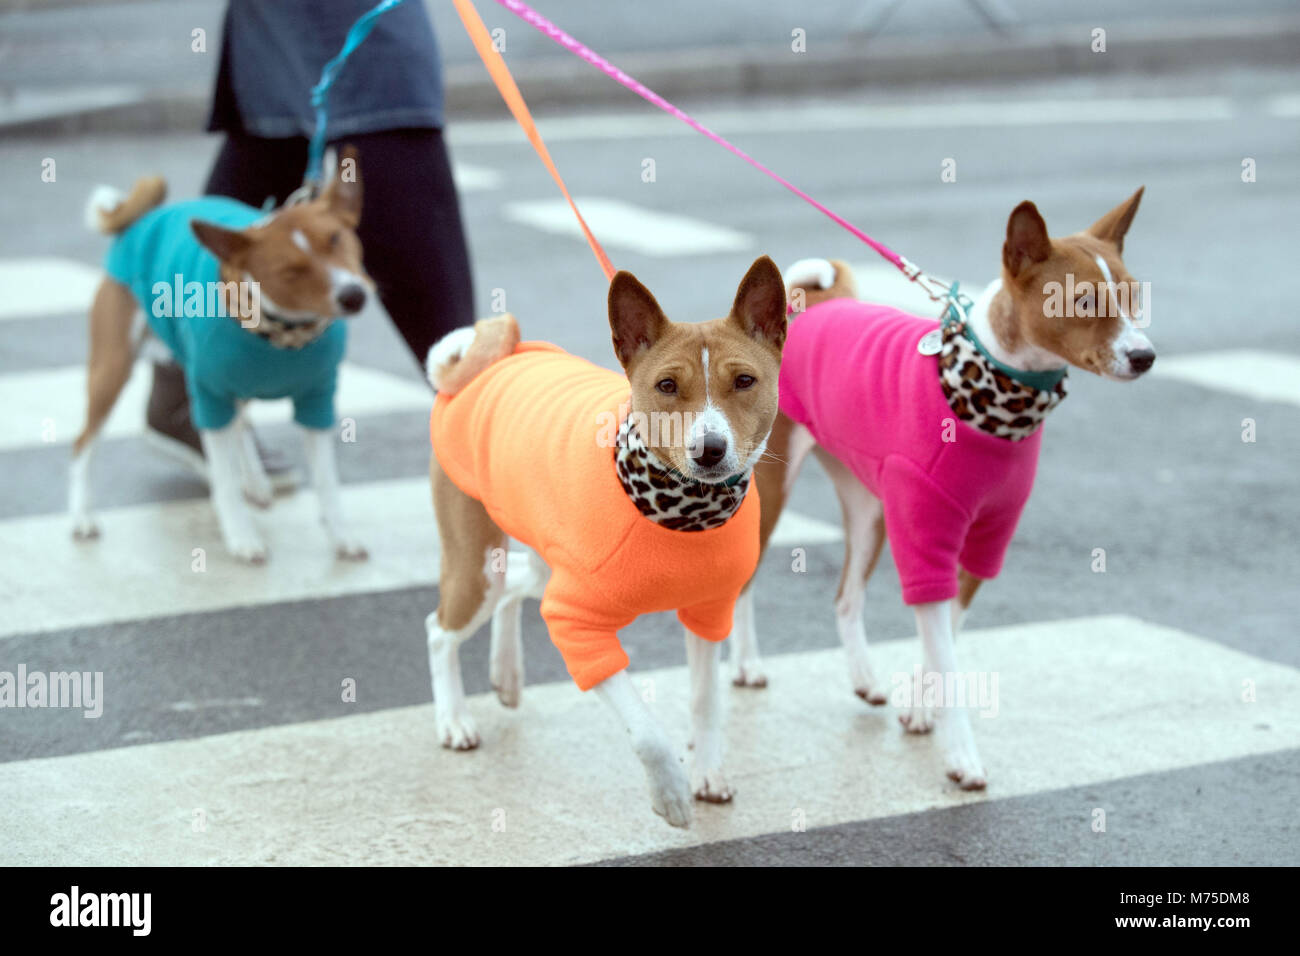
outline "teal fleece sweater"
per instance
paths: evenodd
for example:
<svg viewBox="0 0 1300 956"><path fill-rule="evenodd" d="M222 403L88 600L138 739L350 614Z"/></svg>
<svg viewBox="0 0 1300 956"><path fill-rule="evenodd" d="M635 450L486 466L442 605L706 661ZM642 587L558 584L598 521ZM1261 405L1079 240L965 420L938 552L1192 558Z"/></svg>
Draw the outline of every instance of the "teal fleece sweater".
<svg viewBox="0 0 1300 956"><path fill-rule="evenodd" d="M220 196L160 206L139 219L115 239L104 260L107 274L131 289L155 334L170 348L185 371L194 426L209 431L227 426L236 414L237 402L252 399L292 398L297 423L318 430L332 427L335 421L334 400L338 367L346 346L346 323L332 322L319 337L301 349L280 349L217 308L216 283L220 281L218 259L198 242L189 224L197 219L236 229L244 229L265 215L260 210Z"/></svg>

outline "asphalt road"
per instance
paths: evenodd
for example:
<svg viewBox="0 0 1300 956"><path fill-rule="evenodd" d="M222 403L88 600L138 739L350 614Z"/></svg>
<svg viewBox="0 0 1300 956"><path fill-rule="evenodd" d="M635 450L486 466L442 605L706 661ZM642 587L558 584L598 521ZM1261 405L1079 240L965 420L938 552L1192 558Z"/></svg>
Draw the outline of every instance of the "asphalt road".
<svg viewBox="0 0 1300 956"><path fill-rule="evenodd" d="M1157 373L1127 386L1072 374L1069 397L1048 422L1037 485L1001 579L981 591L970 624L975 628L1123 614L1286 668L1299 668L1297 560L1300 387L1271 401L1249 393L1254 359L1215 380L1216 357L1235 349L1300 363L1300 336L1292 306L1300 147L1300 73L1241 72L1150 81L1043 82L975 91L936 89L892 98L866 91L830 99L685 105L837 211L933 271L978 286L995 277L1006 216L1019 200L1033 198L1055 234L1081 229L1142 184L1148 190L1124 251L1133 275L1151 282ZM97 722L69 713L0 712L0 779L30 761L340 717L336 674L355 673L367 691L349 715L428 703L421 619L437 603L434 587L411 583L349 594L266 601L158 616L146 608L97 623L38 625L0 633L0 668L102 670L114 689L113 704ZM1300 782L1294 726L1261 719L1280 742L1231 759L999 798L996 767L988 796L951 806L809 829L667 849L610 862L1083 864L1296 863ZM761 252L783 264L814 254L870 263L870 251L772 183L633 100L624 113L543 124L554 157L574 193L690 220L652 253L643 236L608 244L616 266L634 270L678 321L722 315L746 266ZM554 201L554 188L519 133L505 121L452 124L451 144L469 187L464 196L480 313L499 289L526 331L611 367L601 272L579 240L523 223L529 203ZM197 134L0 143L5 186L0 222L0 266L38 255L94 265L103 245L80 228L80 205L95 182L125 183L148 169L164 172L178 197L199 187L216 141ZM40 620L24 578L46 546L22 536L49 532L62 508L65 446L14 441L0 447L0 534L29 547L1 558L7 603L23 621ZM842 545L830 541L809 545L809 573L797 588L781 586L785 556L769 556L759 603L763 652L773 657L836 647L831 607ZM72 307L0 320L0 388L27 388L85 360L84 315ZM395 408L358 417L364 440L340 450L343 478L349 485L419 479L427 464L427 416L419 408ZM105 442L96 480L103 509L197 500L204 490L126 436ZM400 383L419 384L418 370L383 317L369 313L354 324L350 360ZM913 634L888 562L870 585L865 622L872 642L896 642ZM680 666L681 645L671 618L640 621L626 637L636 668ZM530 684L565 681L533 605L524 613ZM791 507L805 517L835 523L839 510L828 481L813 464L800 480ZM1093 806L1114 806L1128 827L1102 846L1077 821ZM461 650L468 691L486 692L486 639ZM1176 357L1200 357L1211 369L1209 387L1159 372ZM1096 659L1095 667L1124 683L1125 660ZM57 182L41 182L41 159L57 159ZM1089 569L1097 547L1107 549L1107 574ZM674 253L671 238L703 243L695 252ZM864 297L890 280L868 271ZM956 160L956 182L940 181L944 160ZM383 551L386 529L371 528L372 550ZM1245 418L1255 421L1257 441L1241 441ZM1255 160L1256 182L1242 182L1245 158ZM267 439L288 442L288 429L271 426ZM643 182L644 160L654 159L655 181ZM1142 736L1140 708L1129 731ZM1034 663L1052 667L1050 647Z"/></svg>

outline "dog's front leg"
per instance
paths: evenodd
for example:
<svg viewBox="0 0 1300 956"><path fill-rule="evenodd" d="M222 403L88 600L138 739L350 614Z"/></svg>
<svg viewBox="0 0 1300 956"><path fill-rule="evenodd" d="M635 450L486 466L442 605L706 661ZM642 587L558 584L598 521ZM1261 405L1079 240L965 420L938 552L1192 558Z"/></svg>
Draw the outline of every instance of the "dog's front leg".
<svg viewBox="0 0 1300 956"><path fill-rule="evenodd" d="M729 803L735 794L728 784L722 771L723 755L723 704L719 686L720 658L720 643L703 640L688 629L686 633L686 648L691 681L692 738L694 754L691 784L695 799L713 803Z"/></svg>
<svg viewBox="0 0 1300 956"><path fill-rule="evenodd" d="M963 678L956 667L952 601L942 601L913 606L924 649L928 681L940 682L937 690L939 699L935 701L934 724L940 746L943 752L947 775L966 790L985 789L987 777L974 740L968 706L956 706L956 701L948 699L947 688L955 688Z"/></svg>
<svg viewBox="0 0 1300 956"><path fill-rule="evenodd" d="M214 430L201 430L199 434L209 469L212 501L226 546L232 555L240 560L256 564L264 563L267 556L266 548L258 532L242 490L242 429L237 417L223 428Z"/></svg>
<svg viewBox="0 0 1300 956"><path fill-rule="evenodd" d="M627 672L623 669L593 687L601 698L615 713L631 737L633 749L646 771L654 812L662 816L674 827L689 827L692 817L691 794L686 774L666 734L635 689Z"/></svg>
<svg viewBox="0 0 1300 956"><path fill-rule="evenodd" d="M319 504L321 521L338 557L349 560L365 560L368 556L366 548L356 540L349 531L343 516L333 433L331 429L316 429L303 427L305 452Z"/></svg>

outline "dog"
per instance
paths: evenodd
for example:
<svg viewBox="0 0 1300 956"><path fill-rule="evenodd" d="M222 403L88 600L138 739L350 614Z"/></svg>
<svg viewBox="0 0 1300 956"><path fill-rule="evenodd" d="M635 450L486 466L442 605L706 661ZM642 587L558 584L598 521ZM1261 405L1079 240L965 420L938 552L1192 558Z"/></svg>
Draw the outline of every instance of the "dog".
<svg viewBox="0 0 1300 956"><path fill-rule="evenodd" d="M537 597L549 632L578 688L595 690L625 728L648 777L652 809L677 828L691 824L692 799L727 803L734 793L723 774L718 644L731 630L733 605L757 564L761 507L750 480L776 416L779 366L786 325L785 291L780 271L764 256L744 275L728 317L696 324L672 323L646 288L629 272L616 273L608 292L608 311L614 349L627 377L598 367L544 343L520 343L517 323L509 314L452 332L431 349L427 367L437 395L431 418L431 484L442 549L439 607L425 619L437 733L442 746L463 751L478 746L480 738L465 703L457 647L492 619L491 682L504 706L518 707L523 677L519 603ZM673 748L632 682L617 632L643 613L674 609L685 628L691 683L694 765L689 781ZM506 554L508 535L530 548L529 554Z"/></svg>
<svg viewBox="0 0 1300 956"><path fill-rule="evenodd" d="M886 703L885 689L871 669L862 621L863 592L888 536L906 603L913 608L923 645L925 674L957 674L953 640L981 582L996 576L1032 487L1044 418L1063 397L1068 365L1117 381L1133 381L1152 367L1156 354L1122 291L1136 287L1122 259L1124 239L1144 191L1140 189L1083 232L1052 240L1034 203L1023 202L1009 215L1000 278L988 287L963 317L955 307L944 324L856 301L855 281L845 263L804 259L785 275L793 303L803 299L807 309L792 318L780 376L780 411L756 478L763 501L761 539L765 549L802 462L813 451L831 478L842 506L847 551L834 608L855 694L874 706ZM987 782L967 711L914 696L899 719L907 732L924 733L936 728L949 777L966 790L983 789ZM737 687L766 685L755 636L751 582L738 602L732 654Z"/></svg>
<svg viewBox="0 0 1300 956"><path fill-rule="evenodd" d="M248 400L292 397L320 504L322 523L339 558L364 560L367 551L351 534L342 515L332 430L337 369L346 347L346 325L336 320L360 312L374 286L362 267L362 249L355 231L361 215L362 185L355 151L348 149L321 195L268 213L219 196L161 206L167 187L160 177L141 178L125 197L106 186L94 191L87 208L87 224L115 238L105 260L106 273L95 294L89 317L88 407L85 427L74 441L69 502L75 538L97 538L98 528L90 508L89 466L97 435L126 382L145 338L152 332L170 350L184 370L193 418L207 460L212 499L226 548L239 560L260 565L268 555L247 503L268 508L273 492L241 410ZM132 323L138 309L143 311L145 324Z"/></svg>

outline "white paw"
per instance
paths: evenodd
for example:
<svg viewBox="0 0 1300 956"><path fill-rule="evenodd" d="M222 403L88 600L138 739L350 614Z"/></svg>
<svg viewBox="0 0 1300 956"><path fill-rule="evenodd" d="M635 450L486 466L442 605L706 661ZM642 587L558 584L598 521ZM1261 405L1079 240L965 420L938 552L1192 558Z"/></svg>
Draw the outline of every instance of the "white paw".
<svg viewBox="0 0 1300 956"><path fill-rule="evenodd" d="M89 541L99 537L100 531L97 524L92 516L88 514L84 514L74 517L72 533L75 540L82 541Z"/></svg>
<svg viewBox="0 0 1300 956"><path fill-rule="evenodd" d="M250 504L259 509L265 510L271 506L273 499L273 490L269 481L263 474L261 482L246 479L242 487L243 497Z"/></svg>
<svg viewBox="0 0 1300 956"><path fill-rule="evenodd" d="M653 811L664 818L671 826L685 828L690 826L693 815L691 791L686 775L679 760L670 753L665 753L657 759L647 760L646 767Z"/></svg>
<svg viewBox="0 0 1300 956"><path fill-rule="evenodd" d="M340 559L351 561L363 561L368 559L368 550L364 545L354 539L347 538L335 539L333 543L336 556Z"/></svg>
<svg viewBox="0 0 1300 956"><path fill-rule="evenodd" d="M987 775L982 764L969 723L964 714L945 715L939 727L938 739L944 755L946 776L957 783L962 790L972 791L985 789L987 785Z"/></svg>
<svg viewBox="0 0 1300 956"><path fill-rule="evenodd" d="M446 713L436 710L435 715L436 731L441 745L445 748L464 751L477 748L480 743L480 737L473 719L463 710L451 713Z"/></svg>
<svg viewBox="0 0 1300 956"><path fill-rule="evenodd" d="M918 704L904 710L899 716L899 722L908 733L919 734L926 734L931 732L935 725L935 718L932 708Z"/></svg>
<svg viewBox="0 0 1300 956"><path fill-rule="evenodd" d="M857 696L872 706L882 706L887 703L887 694L883 686L875 677L869 665L864 662L857 662L850 660L850 676L854 692Z"/></svg>
<svg viewBox="0 0 1300 956"><path fill-rule="evenodd" d="M490 682L496 693L501 704L510 708L517 708L520 704L522 688L521 674L516 660L512 657L503 660L495 657L490 661Z"/></svg>
<svg viewBox="0 0 1300 956"><path fill-rule="evenodd" d="M692 791L696 800L712 803L730 803L735 794L734 789L729 786L721 769L717 768L706 770L696 769L692 775Z"/></svg>
<svg viewBox="0 0 1300 956"><path fill-rule="evenodd" d="M226 545L230 554L239 561L253 565L261 565L266 563L268 555L266 547L258 534L251 529L228 533L224 535Z"/></svg>
<svg viewBox="0 0 1300 956"><path fill-rule="evenodd" d="M733 687L766 688L768 681L760 659L752 661L737 663L732 679Z"/></svg>

